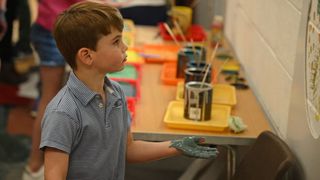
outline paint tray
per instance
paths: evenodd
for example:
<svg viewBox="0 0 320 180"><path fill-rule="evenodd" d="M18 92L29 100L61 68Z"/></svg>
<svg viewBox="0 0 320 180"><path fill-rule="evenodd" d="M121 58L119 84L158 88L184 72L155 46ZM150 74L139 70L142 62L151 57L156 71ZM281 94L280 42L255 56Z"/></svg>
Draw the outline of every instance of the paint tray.
<svg viewBox="0 0 320 180"><path fill-rule="evenodd" d="M228 127L228 119L230 115L231 109L231 108L232 107L223 105L213 104L211 114L211 119L207 121L195 121L186 119L183 117L184 109L184 102L182 101L171 101L168 106L167 109L166 114L165 112L164 122L168 127L182 129L198 130L215 131L223 131L227 129Z"/></svg>
<svg viewBox="0 0 320 180"><path fill-rule="evenodd" d="M135 105L136 101L135 100L131 98L127 98L127 103L128 109L130 113L131 117L131 120L134 121L135 113Z"/></svg>
<svg viewBox="0 0 320 180"><path fill-rule="evenodd" d="M176 78L176 68L177 64L175 63L164 63L162 69L161 73L161 77L160 77L163 84L168 85L177 85L178 81L183 81L183 79L181 78Z"/></svg>
<svg viewBox="0 0 320 180"><path fill-rule="evenodd" d="M222 73L227 74L233 74L238 73L240 69L240 65L236 62L227 62L222 68Z"/></svg>
<svg viewBox="0 0 320 180"><path fill-rule="evenodd" d="M134 99L136 101L140 99L140 83L139 81L131 80L126 80L124 79L120 81L117 81L120 85L127 99Z"/></svg>
<svg viewBox="0 0 320 180"><path fill-rule="evenodd" d="M141 72L140 68L135 67L137 66L132 65L128 64L130 65L126 65L123 70L118 72L110 73L108 75L109 78L116 81L120 81L124 79L133 80L141 79Z"/></svg>
<svg viewBox="0 0 320 180"><path fill-rule="evenodd" d="M175 45L157 44L145 44L141 49L140 55L146 59L144 60L148 63L157 63L172 62L176 62L177 60L177 54L181 47Z"/></svg>
<svg viewBox="0 0 320 180"><path fill-rule="evenodd" d="M145 60L144 59L137 51L131 48L132 49L128 49L126 52L127 56L127 62L125 63L130 64L139 65L143 64Z"/></svg>
<svg viewBox="0 0 320 180"><path fill-rule="evenodd" d="M236 92L235 87L230 85L224 84L214 84L213 87L213 101L211 101L215 104L228 105L232 106L236 105L237 102L236 97ZM184 82L178 82L177 87L176 96L176 100L184 100L183 97Z"/></svg>
<svg viewBox="0 0 320 180"><path fill-rule="evenodd" d="M203 41L206 39L206 35L205 31L202 26L196 24L192 24L188 29L185 35L187 41L192 41L190 40L197 41ZM160 34L164 40L173 40L169 33L167 31L164 25L164 23L160 23L159 22L158 27L160 31ZM177 34L175 36L178 41L183 41L182 37L181 36Z"/></svg>

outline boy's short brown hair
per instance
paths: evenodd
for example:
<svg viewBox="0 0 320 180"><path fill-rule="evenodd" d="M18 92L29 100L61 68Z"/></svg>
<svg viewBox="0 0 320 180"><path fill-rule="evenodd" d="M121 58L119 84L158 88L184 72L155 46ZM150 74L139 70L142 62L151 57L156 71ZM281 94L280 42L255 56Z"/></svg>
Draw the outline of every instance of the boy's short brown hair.
<svg viewBox="0 0 320 180"><path fill-rule="evenodd" d="M64 57L72 69L76 69L75 57L79 49L85 47L96 51L96 46L99 39L103 36L107 35L111 33L111 28L114 28L122 32L123 28L123 21L122 17L120 13L117 9L106 4L85 1L85 2L76 3L59 15L56 21L54 26L53 35L56 41L57 46Z"/></svg>

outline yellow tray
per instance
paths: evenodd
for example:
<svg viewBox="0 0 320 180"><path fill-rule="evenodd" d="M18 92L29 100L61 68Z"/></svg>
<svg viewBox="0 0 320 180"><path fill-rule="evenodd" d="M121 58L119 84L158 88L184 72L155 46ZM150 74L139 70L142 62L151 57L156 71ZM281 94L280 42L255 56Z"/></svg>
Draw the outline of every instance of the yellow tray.
<svg viewBox="0 0 320 180"><path fill-rule="evenodd" d="M229 105L233 106L237 103L236 98L236 92L235 87L230 85L224 84L214 84L213 87L213 101L211 101L215 104ZM176 96L176 100L183 100L183 92L184 82L178 82L177 87Z"/></svg>
<svg viewBox="0 0 320 180"><path fill-rule="evenodd" d="M144 63L144 58L137 53L134 49L129 49L126 51L127 57L127 63L142 64Z"/></svg>
<svg viewBox="0 0 320 180"><path fill-rule="evenodd" d="M199 130L214 131L223 131L227 129L228 127L228 119L230 115L231 109L231 107L229 106L214 104L212 105L211 120L205 121L195 121L186 119L183 117L184 109L184 102L182 101L171 101L168 106L167 109L164 119L164 123L169 127L181 129Z"/></svg>

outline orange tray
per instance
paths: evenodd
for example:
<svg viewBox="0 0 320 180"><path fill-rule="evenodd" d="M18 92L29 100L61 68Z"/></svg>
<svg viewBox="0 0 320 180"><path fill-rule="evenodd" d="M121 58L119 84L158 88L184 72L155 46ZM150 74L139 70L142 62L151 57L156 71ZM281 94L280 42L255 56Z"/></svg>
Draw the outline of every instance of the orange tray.
<svg viewBox="0 0 320 180"><path fill-rule="evenodd" d="M145 62L150 63L157 63L172 62L176 62L177 60L177 54L181 47L176 45L155 44L154 44L145 44L142 48L140 54L141 55L145 58Z"/></svg>
<svg viewBox="0 0 320 180"><path fill-rule="evenodd" d="M177 85L178 82L184 81L184 79L182 78L176 78L176 74L177 64L172 62L170 63L164 63L162 69L160 77L162 82L167 85ZM212 71L213 75L212 74L213 83L215 83L217 82L216 75L215 76L216 72L214 68Z"/></svg>
<svg viewBox="0 0 320 180"><path fill-rule="evenodd" d="M176 63L164 63L162 69L161 74L161 78L160 76L162 83L163 83L167 85L178 85L176 84L180 81L184 81L183 80L182 78L176 78L176 65L177 67Z"/></svg>
<svg viewBox="0 0 320 180"><path fill-rule="evenodd" d="M236 97L236 92L235 87L230 85L224 84L214 84L213 87L213 101L211 101L215 104L229 105L232 106L236 105L237 102ZM183 92L184 82L178 82L177 87L176 96L176 100L183 100Z"/></svg>
<svg viewBox="0 0 320 180"><path fill-rule="evenodd" d="M182 129L198 130L215 131L225 131L228 127L228 119L230 115L231 109L231 108L232 107L223 105L213 104L211 114L211 119L207 121L195 121L186 119L183 117L184 109L184 102L182 101L171 101L168 106L167 109L164 119L164 122L168 127Z"/></svg>

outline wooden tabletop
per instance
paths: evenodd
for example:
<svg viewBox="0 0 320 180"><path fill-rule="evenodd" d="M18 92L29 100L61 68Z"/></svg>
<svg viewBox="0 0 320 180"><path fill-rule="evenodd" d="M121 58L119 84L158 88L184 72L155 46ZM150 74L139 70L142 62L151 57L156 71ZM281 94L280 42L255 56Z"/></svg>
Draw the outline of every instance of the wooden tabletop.
<svg viewBox="0 0 320 180"><path fill-rule="evenodd" d="M162 68L162 64L143 64L142 67L141 92L141 97L136 106L135 118L131 128L135 139L139 139L151 141L161 141L175 139L192 135L205 137L207 143L217 144L238 145L247 145L253 142L256 137L263 131L271 129L266 116L251 89L245 90L236 90L237 104L232 109L231 114L242 118L244 122L248 127L246 131L236 134L228 130L221 132L216 132L192 130L175 129L167 127L163 120L169 102L175 100L176 90L176 86L164 85L160 79L160 75ZM160 43L162 42L161 38L157 36L157 29L153 27L149 27L137 26L136 45L138 46L144 43ZM219 75L218 82L225 83L223 75ZM221 66L221 62L215 61L214 67L218 67Z"/></svg>

